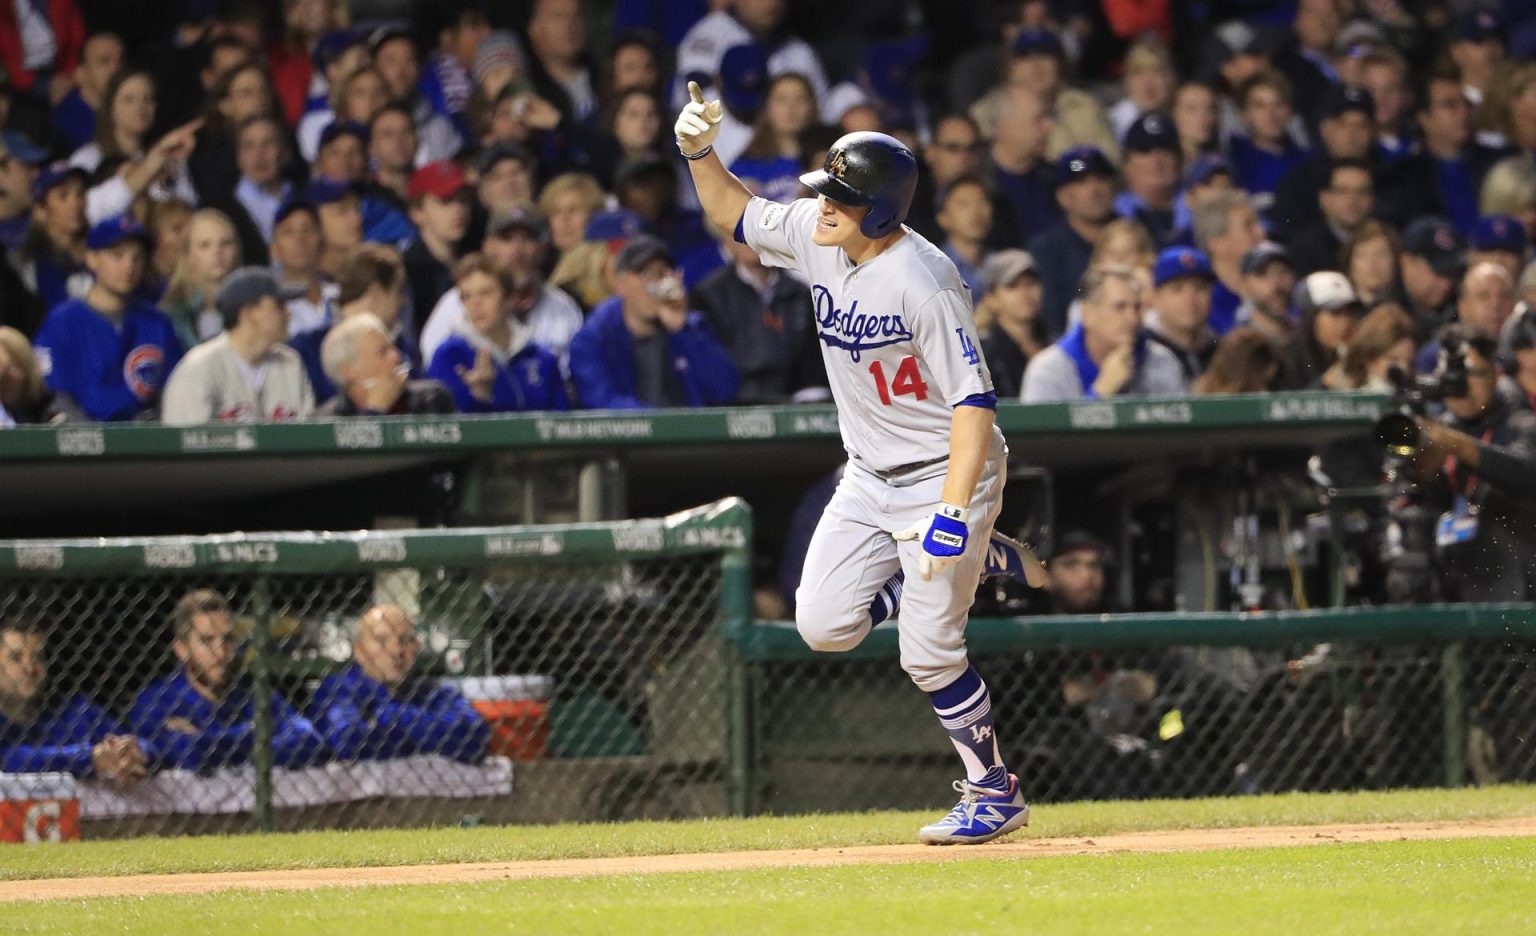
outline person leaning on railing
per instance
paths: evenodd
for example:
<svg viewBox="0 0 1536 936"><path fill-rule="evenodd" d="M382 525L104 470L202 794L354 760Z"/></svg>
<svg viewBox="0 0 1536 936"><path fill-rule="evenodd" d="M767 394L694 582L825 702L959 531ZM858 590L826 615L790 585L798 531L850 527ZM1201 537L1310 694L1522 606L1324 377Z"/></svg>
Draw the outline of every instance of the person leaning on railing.
<svg viewBox="0 0 1536 936"><path fill-rule="evenodd" d="M345 671L325 677L314 695L308 712L341 760L382 759L421 754L438 754L467 763L478 763L485 755L491 732L486 722L457 690L414 671L422 643L413 620L398 606L383 604L369 609L354 623L353 665Z"/></svg>
<svg viewBox="0 0 1536 936"><path fill-rule="evenodd" d="M142 779L158 760L157 748L149 741L129 733L109 714L82 694L66 696L50 691L46 664L49 630L37 621L18 619L0 620L0 773L66 772L80 779L101 779L128 789Z"/></svg>
<svg viewBox="0 0 1536 936"><path fill-rule="evenodd" d="M201 589L190 591L178 602L172 614L173 638L172 648L181 668L175 673L153 682L140 692L130 714L135 733L150 740L163 753L168 765L194 771L249 763L253 755L254 731L251 681L241 673L238 658L239 640L228 601L217 592ZM331 751L313 725L275 692L271 698L273 762L279 767L296 768L330 760Z"/></svg>

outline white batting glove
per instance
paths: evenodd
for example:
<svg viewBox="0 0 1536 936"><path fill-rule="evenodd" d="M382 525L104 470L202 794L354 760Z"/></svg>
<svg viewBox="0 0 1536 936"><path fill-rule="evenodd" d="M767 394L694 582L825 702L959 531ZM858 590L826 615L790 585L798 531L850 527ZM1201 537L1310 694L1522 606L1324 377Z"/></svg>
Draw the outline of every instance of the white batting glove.
<svg viewBox="0 0 1536 936"><path fill-rule="evenodd" d="M967 522L970 509L941 502L935 514L892 536L897 541L921 540L922 550L919 560L919 572L924 580L928 580L934 571L939 571L959 561L965 552L968 540Z"/></svg>
<svg viewBox="0 0 1536 936"><path fill-rule="evenodd" d="M718 135L723 113L721 102L717 100L706 103L703 98L702 90L696 81L689 81L688 87L691 100L681 111L674 128L676 140L682 153L686 156L697 155L709 148Z"/></svg>

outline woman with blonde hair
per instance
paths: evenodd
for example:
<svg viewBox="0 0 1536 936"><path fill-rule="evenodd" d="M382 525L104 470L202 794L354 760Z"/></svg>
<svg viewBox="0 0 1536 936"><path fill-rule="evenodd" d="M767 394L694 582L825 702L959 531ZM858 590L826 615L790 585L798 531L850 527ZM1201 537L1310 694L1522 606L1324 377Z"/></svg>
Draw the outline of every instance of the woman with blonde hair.
<svg viewBox="0 0 1536 936"><path fill-rule="evenodd" d="M178 198L163 201L150 201L145 208L144 224L149 233L152 246L146 261L144 275L140 290L140 297L157 306L163 298L178 264L186 249L187 229L195 209L191 204Z"/></svg>
<svg viewBox="0 0 1536 936"><path fill-rule="evenodd" d="M1250 326L1241 326L1234 329L1221 339L1206 370L1192 383L1192 392L1197 395L1241 394L1266 392L1272 390L1280 370L1280 353L1275 344L1259 330Z"/></svg>
<svg viewBox="0 0 1536 936"><path fill-rule="evenodd" d="M1122 96L1107 112L1117 139L1123 141L1126 133L1134 122L1145 113L1166 113L1172 104L1177 77L1168 48L1156 35L1149 34L1137 39L1125 54L1123 65Z"/></svg>
<svg viewBox="0 0 1536 936"><path fill-rule="evenodd" d="M1536 162L1529 154L1505 158L1494 165L1485 177L1479 196L1479 213L1485 217L1493 215L1510 215L1524 225L1528 237L1536 236Z"/></svg>
<svg viewBox="0 0 1536 936"><path fill-rule="evenodd" d="M17 424L48 424L62 422L74 414L59 403L45 382L31 343L21 331L7 326L0 326L0 413L8 413Z"/></svg>
<svg viewBox="0 0 1536 936"><path fill-rule="evenodd" d="M1423 339L1417 324L1401 305L1389 302L1378 305L1360 320L1344 347L1339 359L1323 376L1324 387L1337 390L1367 390L1386 393L1395 389L1388 373L1395 367L1408 374L1413 373L1415 355Z"/></svg>
<svg viewBox="0 0 1536 936"><path fill-rule="evenodd" d="M1144 225L1134 219L1116 218L1105 225L1085 272L1104 266L1123 267L1132 271L1140 286L1143 295L1150 295L1153 286L1151 272L1157 253L1155 243ZM1068 326L1075 325L1081 320L1081 298L1074 298L1068 308Z"/></svg>
<svg viewBox="0 0 1536 936"><path fill-rule="evenodd" d="M538 207L548 226L551 243L561 259L584 240L587 223L593 215L603 210L606 194L594 178L584 173L566 173L551 179L539 194Z"/></svg>
<svg viewBox="0 0 1536 936"><path fill-rule="evenodd" d="M608 266L612 255L604 241L584 241L563 254L549 277L550 284L564 290L580 305L584 314L589 312L600 302L612 295Z"/></svg>
<svg viewBox="0 0 1536 936"><path fill-rule="evenodd" d="M313 163L318 154L321 137L326 127L334 122L353 123L366 127L389 102L387 88L381 73L371 66L364 66L342 78L331 91L331 107L326 110L311 111L300 121L297 132L299 149L306 162Z"/></svg>
<svg viewBox="0 0 1536 936"><path fill-rule="evenodd" d="M223 331L223 319L216 305L218 287L224 276L241 264L241 255L237 233L232 222L225 214L215 209L202 209L193 214L187 228L185 248L172 274L160 307L172 320L183 346L189 349Z"/></svg>

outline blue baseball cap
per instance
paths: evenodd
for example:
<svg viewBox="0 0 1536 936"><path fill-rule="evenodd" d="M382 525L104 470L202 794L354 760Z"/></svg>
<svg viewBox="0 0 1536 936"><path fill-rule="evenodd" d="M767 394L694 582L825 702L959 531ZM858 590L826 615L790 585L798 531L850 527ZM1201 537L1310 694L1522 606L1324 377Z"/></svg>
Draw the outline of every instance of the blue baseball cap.
<svg viewBox="0 0 1536 936"><path fill-rule="evenodd" d="M106 250L128 240L136 240L147 245L149 241L148 231L130 215L124 214L110 217L90 227L86 237L86 248L92 251Z"/></svg>
<svg viewBox="0 0 1536 936"><path fill-rule="evenodd" d="M1233 178L1233 170L1227 159L1219 154L1208 154L1198 158L1190 168L1186 176L1185 183L1186 188L1204 184L1217 175L1224 175L1231 179Z"/></svg>
<svg viewBox="0 0 1536 936"><path fill-rule="evenodd" d="M349 196L356 196L357 187L352 182L322 177L314 177L298 197L312 206L316 207L341 201Z"/></svg>
<svg viewBox="0 0 1536 936"><path fill-rule="evenodd" d="M722 56L719 68L719 89L722 101L732 112L741 115L756 115L764 104L769 77L767 51L756 42L730 47Z"/></svg>
<svg viewBox="0 0 1536 936"><path fill-rule="evenodd" d="M1502 39L1505 29L1503 21L1496 11L1481 9L1468 14L1458 21L1455 33L1456 41L1479 42L1494 38Z"/></svg>
<svg viewBox="0 0 1536 936"><path fill-rule="evenodd" d="M1059 157L1056 167L1056 183L1058 187L1073 183L1082 179L1096 176L1112 181L1116 178L1116 171L1104 153L1096 147L1084 145L1070 148Z"/></svg>
<svg viewBox="0 0 1536 936"><path fill-rule="evenodd" d="M643 218L635 212L623 209L595 213L589 220L583 238L588 241L608 241L627 240L642 233L644 226Z"/></svg>
<svg viewBox="0 0 1536 936"><path fill-rule="evenodd" d="M49 164L41 169L33 188L34 201L41 201L48 192L71 178L78 178L84 185L89 179L88 173L82 168L63 161L58 161Z"/></svg>
<svg viewBox="0 0 1536 936"><path fill-rule="evenodd" d="M1205 253L1197 249L1185 246L1175 246L1164 249L1158 256L1153 267L1153 281L1156 288L1174 280L1187 277L1197 277L1211 281L1214 277L1209 261Z"/></svg>
<svg viewBox="0 0 1536 936"><path fill-rule="evenodd" d="M8 130L0 130L0 156L17 159L25 165L36 168L48 160L48 153L33 142L20 131Z"/></svg>
<svg viewBox="0 0 1536 936"><path fill-rule="evenodd" d="M1020 30L1016 35L1012 45L1012 53L1014 57L1023 57L1035 55L1049 55L1061 59L1065 58L1064 48L1057 33L1048 29L1031 27Z"/></svg>
<svg viewBox="0 0 1536 936"><path fill-rule="evenodd" d="M341 29L326 33L317 41L311 55L313 69L322 75L329 66L337 61L350 49L356 46L366 46L367 38L362 32L346 29Z"/></svg>
<svg viewBox="0 0 1536 936"><path fill-rule="evenodd" d="M930 41L924 34L909 39L871 43L866 50L865 69L868 79L868 88L879 101L888 126L913 126L917 97L913 72L915 67L929 51Z"/></svg>
<svg viewBox="0 0 1536 936"><path fill-rule="evenodd" d="M323 149L335 140L344 135L351 135L357 138L363 147L367 147L369 140L369 132L366 126L353 122L335 121L325 127L322 131L317 149Z"/></svg>
<svg viewBox="0 0 1536 936"><path fill-rule="evenodd" d="M1508 251L1523 255L1527 246L1527 232L1519 221L1509 215L1493 215L1480 217L1469 238L1469 245L1472 249L1482 251Z"/></svg>
<svg viewBox="0 0 1536 936"><path fill-rule="evenodd" d="M1171 119L1164 115L1156 113L1147 113L1140 116L1127 130L1124 141L1124 151L1141 153L1162 150L1166 150L1178 154L1182 152L1179 135Z"/></svg>

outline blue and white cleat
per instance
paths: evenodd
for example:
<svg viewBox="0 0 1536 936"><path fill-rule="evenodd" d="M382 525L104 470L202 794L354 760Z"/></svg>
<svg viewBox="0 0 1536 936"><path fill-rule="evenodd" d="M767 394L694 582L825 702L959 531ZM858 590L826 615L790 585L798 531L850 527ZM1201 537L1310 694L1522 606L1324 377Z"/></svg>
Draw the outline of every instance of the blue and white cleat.
<svg viewBox="0 0 1536 936"><path fill-rule="evenodd" d="M1028 825L1029 807L1023 796L1017 776L1009 773L1009 792L1001 793L960 780L954 783L954 789L962 795L960 801L942 820L919 829L920 842L931 845L979 844L991 841Z"/></svg>
<svg viewBox="0 0 1536 936"><path fill-rule="evenodd" d="M1048 579L1046 567L1029 546L994 530L987 541L982 578L1007 577L1022 581L1032 588L1044 588Z"/></svg>

